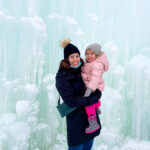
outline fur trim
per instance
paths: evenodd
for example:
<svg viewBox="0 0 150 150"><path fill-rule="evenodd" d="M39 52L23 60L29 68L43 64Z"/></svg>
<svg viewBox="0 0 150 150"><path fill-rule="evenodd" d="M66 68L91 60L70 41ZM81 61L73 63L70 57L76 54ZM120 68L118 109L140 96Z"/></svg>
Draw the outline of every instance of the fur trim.
<svg viewBox="0 0 150 150"><path fill-rule="evenodd" d="M101 56L105 54L102 50L100 54L95 57L97 57Z"/></svg>
<svg viewBox="0 0 150 150"><path fill-rule="evenodd" d="M69 39L63 39L60 44L62 48L64 48L69 44L71 40Z"/></svg>

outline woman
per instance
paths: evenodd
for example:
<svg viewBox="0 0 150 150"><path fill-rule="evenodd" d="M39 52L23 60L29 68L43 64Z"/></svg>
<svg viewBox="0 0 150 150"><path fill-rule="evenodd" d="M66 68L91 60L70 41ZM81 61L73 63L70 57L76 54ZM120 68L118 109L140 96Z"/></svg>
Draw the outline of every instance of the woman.
<svg viewBox="0 0 150 150"><path fill-rule="evenodd" d="M101 92L97 90L94 92L88 97L83 97L83 96L85 92L85 86L82 79L81 74L81 66L83 65L83 61L80 57L80 53L77 47L70 43L70 40L65 40L61 41L61 45L64 49L64 60L61 61L60 66L58 72L56 76L56 87L59 93L63 100L68 106L73 107L78 107L78 108L66 116L67 128L67 136L68 146L69 146L68 150L91 150L93 144L94 138L95 137L100 134L101 126L99 119L97 117L100 127L98 130L90 134L85 134L85 130L88 126L87 116L85 110L84 106L89 106L93 104L97 103L101 96Z"/></svg>

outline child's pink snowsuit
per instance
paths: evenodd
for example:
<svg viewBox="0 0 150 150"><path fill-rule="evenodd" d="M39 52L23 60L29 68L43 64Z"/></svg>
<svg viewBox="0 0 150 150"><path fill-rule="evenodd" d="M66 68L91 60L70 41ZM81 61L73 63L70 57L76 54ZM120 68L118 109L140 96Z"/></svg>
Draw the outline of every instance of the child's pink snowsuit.
<svg viewBox="0 0 150 150"><path fill-rule="evenodd" d="M97 89L101 91L103 91L105 86L104 80L103 76L102 76L104 72L108 71L109 67L109 62L108 64L107 56L104 54L99 56L92 62L90 63L85 62L82 68L82 77L85 84L86 88L91 88L94 92ZM95 115L96 113L95 108L97 109L99 108L101 104L100 103L100 99L99 102L96 104L89 106L87 106L85 107L87 115L90 116L91 114Z"/></svg>

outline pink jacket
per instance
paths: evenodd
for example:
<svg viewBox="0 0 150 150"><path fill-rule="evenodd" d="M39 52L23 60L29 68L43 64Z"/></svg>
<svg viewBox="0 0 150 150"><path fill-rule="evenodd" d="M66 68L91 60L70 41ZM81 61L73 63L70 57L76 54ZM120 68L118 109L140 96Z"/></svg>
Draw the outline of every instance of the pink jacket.
<svg viewBox="0 0 150 150"><path fill-rule="evenodd" d="M82 77L86 87L93 89L91 90L95 90L97 89L101 91L103 91L105 86L103 75L104 72L108 71L109 67L109 63L108 62L107 57L104 53L103 55L97 57L93 62L89 63L85 62L82 68L81 67L82 71Z"/></svg>

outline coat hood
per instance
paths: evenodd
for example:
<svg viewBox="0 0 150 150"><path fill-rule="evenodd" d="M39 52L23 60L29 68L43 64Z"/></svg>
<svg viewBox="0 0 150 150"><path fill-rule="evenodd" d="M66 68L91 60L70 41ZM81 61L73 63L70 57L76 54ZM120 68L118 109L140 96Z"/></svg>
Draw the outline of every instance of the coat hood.
<svg viewBox="0 0 150 150"><path fill-rule="evenodd" d="M102 63L104 66L104 70L105 72L108 71L109 67L109 65L107 57L104 53L103 55L98 56L94 62Z"/></svg>

